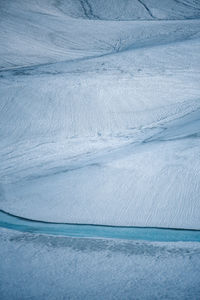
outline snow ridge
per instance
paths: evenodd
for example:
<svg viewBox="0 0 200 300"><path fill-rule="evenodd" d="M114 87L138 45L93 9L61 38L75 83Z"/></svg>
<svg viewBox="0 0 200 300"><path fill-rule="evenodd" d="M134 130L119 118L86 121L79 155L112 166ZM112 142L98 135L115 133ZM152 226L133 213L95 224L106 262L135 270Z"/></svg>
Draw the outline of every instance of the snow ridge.
<svg viewBox="0 0 200 300"><path fill-rule="evenodd" d="M25 1L1 1L0 66L0 157L1 161L0 180L0 208L16 215L46 221L110 225L137 226L200 229L199 202L200 186L199 182L200 166L199 152L200 140L200 91L199 87L200 75L199 69L200 57L200 7L197 1L180 1L136 0L112 1L103 0L57 1L45 0L40 3L35 0Z"/></svg>

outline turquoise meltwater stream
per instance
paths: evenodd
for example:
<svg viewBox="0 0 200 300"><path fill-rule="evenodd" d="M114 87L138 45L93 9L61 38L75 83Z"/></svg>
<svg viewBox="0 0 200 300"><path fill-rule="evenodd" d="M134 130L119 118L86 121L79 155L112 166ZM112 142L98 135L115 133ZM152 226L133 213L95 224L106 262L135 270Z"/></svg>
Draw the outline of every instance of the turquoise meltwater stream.
<svg viewBox="0 0 200 300"><path fill-rule="evenodd" d="M18 217L0 210L0 227L25 232L44 234L77 237L116 238L121 239L154 241L173 242L177 241L200 242L200 231L198 230L171 229L159 228L132 227L114 226L95 225L75 224L59 223L36 221Z"/></svg>

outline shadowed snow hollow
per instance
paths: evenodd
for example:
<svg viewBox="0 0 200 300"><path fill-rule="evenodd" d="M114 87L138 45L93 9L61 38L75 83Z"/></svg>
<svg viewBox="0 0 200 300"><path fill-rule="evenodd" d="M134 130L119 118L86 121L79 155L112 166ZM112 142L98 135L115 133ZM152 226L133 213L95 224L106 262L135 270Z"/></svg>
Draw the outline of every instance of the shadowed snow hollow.
<svg viewBox="0 0 200 300"><path fill-rule="evenodd" d="M0 157L1 161L0 178L0 208L28 218L61 222L90 223L122 225L173 227L200 229L200 187L199 178L200 172L199 141L200 131L200 74L199 70L200 58L200 5L198 1L121 0L49 1L14 1L10 0L0 2L1 31L0 36Z"/></svg>

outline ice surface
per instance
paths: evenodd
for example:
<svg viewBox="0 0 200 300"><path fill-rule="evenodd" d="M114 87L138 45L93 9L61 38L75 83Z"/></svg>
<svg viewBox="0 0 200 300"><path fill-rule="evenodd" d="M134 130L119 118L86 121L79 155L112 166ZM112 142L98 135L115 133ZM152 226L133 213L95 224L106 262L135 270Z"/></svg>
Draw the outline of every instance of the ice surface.
<svg viewBox="0 0 200 300"><path fill-rule="evenodd" d="M200 6L198 1L160 1L156 0L124 1L69 1L12 1L0 2L1 31L0 36L0 156L1 160L0 179L0 208L28 218L62 222L189 228L200 229L200 182L199 134L200 130L200 69Z"/></svg>
<svg viewBox="0 0 200 300"><path fill-rule="evenodd" d="M1 283L0 288L1 299L60 299L165 299L199 299L200 295L200 243L161 243L95 239L86 239L46 236L21 233L1 229L0 236L0 248L1 266L0 279Z"/></svg>

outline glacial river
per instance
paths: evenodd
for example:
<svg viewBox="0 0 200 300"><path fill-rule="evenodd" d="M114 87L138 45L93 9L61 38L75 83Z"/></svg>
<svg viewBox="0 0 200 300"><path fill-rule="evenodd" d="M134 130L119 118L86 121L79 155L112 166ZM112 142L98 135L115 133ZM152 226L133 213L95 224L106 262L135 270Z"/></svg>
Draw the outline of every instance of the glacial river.
<svg viewBox="0 0 200 300"><path fill-rule="evenodd" d="M0 210L0 227L19 231L24 232L43 234L55 235L62 236L79 237L100 238L113 238L133 240L159 241L168 242L173 242L177 241L200 242L200 230L167 229L163 228L130 227L116 226L93 225L60 223L46 222L41 221L31 220L13 215Z"/></svg>

